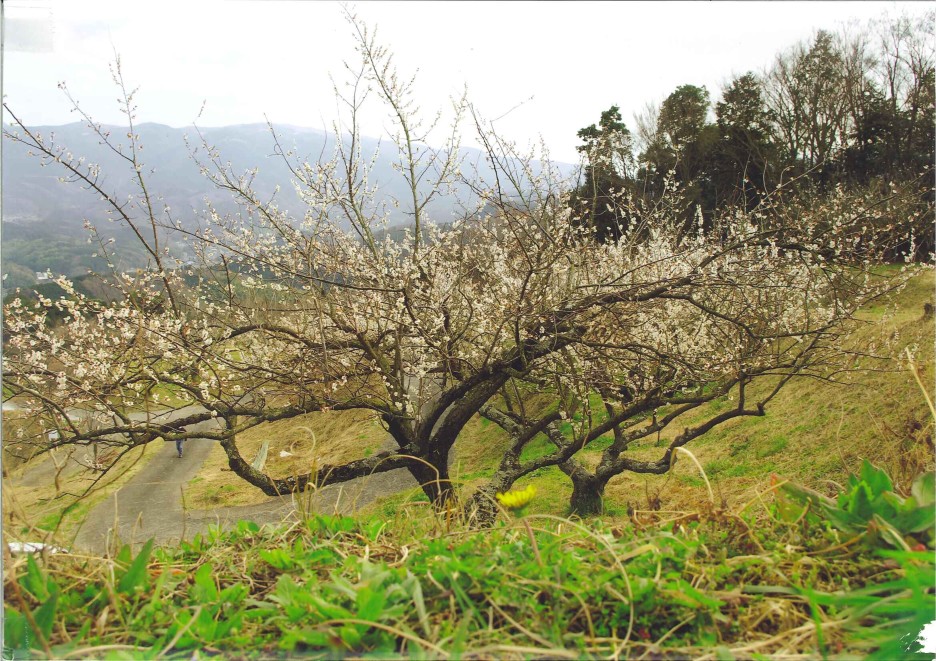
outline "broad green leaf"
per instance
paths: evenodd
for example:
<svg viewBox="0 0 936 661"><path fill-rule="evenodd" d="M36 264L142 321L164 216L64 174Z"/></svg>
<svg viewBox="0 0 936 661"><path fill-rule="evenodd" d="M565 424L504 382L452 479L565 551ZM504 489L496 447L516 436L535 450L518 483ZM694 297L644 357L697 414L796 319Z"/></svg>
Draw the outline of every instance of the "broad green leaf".
<svg viewBox="0 0 936 661"><path fill-rule="evenodd" d="M344 644L349 648L354 649L360 644L362 637L361 631L359 629L357 625L343 625L338 630L339 635Z"/></svg>
<svg viewBox="0 0 936 661"><path fill-rule="evenodd" d="M213 567L211 563L207 562L199 567L194 576L194 585L192 588L192 594L198 603L212 602L217 600L218 596L218 590L213 577Z"/></svg>
<svg viewBox="0 0 936 661"><path fill-rule="evenodd" d="M892 519L892 523L896 529L905 534L922 532L928 529L932 529L936 524L936 511L931 507L920 507L908 512L901 513Z"/></svg>
<svg viewBox="0 0 936 661"><path fill-rule="evenodd" d="M13 651L29 649L29 637L28 624L26 619L23 615L13 608L9 606L4 606L3 641L4 649Z"/></svg>
<svg viewBox="0 0 936 661"><path fill-rule="evenodd" d="M199 614L191 630L203 641L209 643L214 642L217 636L218 622L214 619L215 609L204 608Z"/></svg>
<svg viewBox="0 0 936 661"><path fill-rule="evenodd" d="M313 648L330 648L335 646L335 643L339 642L327 633L320 630L305 628L298 630L286 630L279 644L279 648L291 651L300 643Z"/></svg>
<svg viewBox="0 0 936 661"><path fill-rule="evenodd" d="M116 562L120 564L127 565L131 563L132 557L132 550L129 544L124 544L121 548L115 558Z"/></svg>
<svg viewBox="0 0 936 661"><path fill-rule="evenodd" d="M875 514L873 517L873 521L879 528L882 537L890 544L896 548L909 551L910 548L899 531L879 515Z"/></svg>
<svg viewBox="0 0 936 661"><path fill-rule="evenodd" d="M286 550L277 548L275 549L263 549L259 551L259 555L262 560L275 568L282 570L292 569L295 565L294 557Z"/></svg>
<svg viewBox="0 0 936 661"><path fill-rule="evenodd" d="M325 619L353 619L353 614L348 610L336 604L331 604L315 594L308 597Z"/></svg>
<svg viewBox="0 0 936 661"><path fill-rule="evenodd" d="M864 527L865 521L853 513L840 509L833 509L826 512L826 516L831 523L840 530L847 532L857 532Z"/></svg>
<svg viewBox="0 0 936 661"><path fill-rule="evenodd" d="M256 522L246 520L242 520L237 523L237 532L241 535L249 534L253 534L259 532L260 527Z"/></svg>
<svg viewBox="0 0 936 661"><path fill-rule="evenodd" d="M893 491L893 485L889 477L886 472L875 467L866 460L864 460L861 469L861 480L867 484L871 491L872 497L876 496L889 491Z"/></svg>
<svg viewBox="0 0 936 661"><path fill-rule="evenodd" d="M368 587L363 587L357 594L356 602L358 611L356 618L369 621L378 621L386 601L386 597L382 591L375 591Z"/></svg>
<svg viewBox="0 0 936 661"><path fill-rule="evenodd" d="M864 521L870 520L873 514L872 501L873 496L870 487L863 481L857 485L847 510Z"/></svg>
<svg viewBox="0 0 936 661"><path fill-rule="evenodd" d="M27 570L25 576L20 580L20 584L40 602L48 599L50 595L47 580L35 560L34 554L30 553L27 557Z"/></svg>

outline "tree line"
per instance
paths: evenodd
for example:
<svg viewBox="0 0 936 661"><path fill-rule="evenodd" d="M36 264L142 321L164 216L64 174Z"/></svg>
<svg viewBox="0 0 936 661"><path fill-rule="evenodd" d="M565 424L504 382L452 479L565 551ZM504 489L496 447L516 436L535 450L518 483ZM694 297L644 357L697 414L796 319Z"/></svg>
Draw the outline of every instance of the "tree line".
<svg viewBox="0 0 936 661"><path fill-rule="evenodd" d="M736 77L721 90L721 98L713 104L709 90L689 83L678 87L658 105L648 104L629 130L616 105L601 113L599 122L578 131L586 167L572 203L587 216L600 239L614 238L640 215L640 209L663 197L668 186L678 186L684 194L679 212L687 224L698 214L706 225L720 210L739 205L751 210L777 189L824 194L837 187L874 189L884 199L896 188L914 190L912 206L898 213L924 215L916 228L915 256L923 258L933 251L931 212L934 200L933 173L936 118L933 40L934 13L876 21L861 30L821 31L777 55L772 65L760 73L748 72Z"/></svg>

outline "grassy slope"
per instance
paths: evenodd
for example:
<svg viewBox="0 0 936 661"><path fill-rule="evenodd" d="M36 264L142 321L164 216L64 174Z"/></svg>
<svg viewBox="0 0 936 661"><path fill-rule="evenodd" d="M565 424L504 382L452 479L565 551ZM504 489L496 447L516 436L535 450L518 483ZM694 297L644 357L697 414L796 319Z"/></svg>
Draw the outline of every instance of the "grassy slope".
<svg viewBox="0 0 936 661"><path fill-rule="evenodd" d="M505 519L488 531L469 530L454 516L314 518L265 528L244 521L227 534L214 529L176 547L144 548L134 560L128 546L114 557L53 555L36 559L17 557L5 568L5 643L23 658L184 659L233 654L235 658L557 658L863 658L874 649L880 659L911 658L900 638L918 633L934 612L932 550L880 555L883 539L869 530L844 545L842 536L819 521L789 523L769 515L758 522L726 512L701 509L675 526L613 526L599 519L583 523L544 515Z"/></svg>
<svg viewBox="0 0 936 661"><path fill-rule="evenodd" d="M753 498L773 473L828 492L832 486L828 481L841 483L867 459L889 471L900 488L907 488L915 473L933 467L932 424L922 392L907 367L903 348L912 347L925 384L931 388L934 381L934 323L922 318L923 303L933 301L936 282L932 270L914 277L904 290L861 313L863 323L848 339L858 347L877 346L877 353L891 356L891 360L868 363L869 370L853 373L844 384L804 379L788 384L771 403L764 418L746 418L728 422L688 446L702 464L717 496L732 505ZM702 478L693 463L684 459L666 476L623 474L611 480L605 493L607 515L624 517L628 504L637 510L653 507L669 510L691 508L708 495ZM492 473L507 437L497 426L476 416L466 427L458 439L455 477L470 490ZM572 485L557 467L541 469L516 483L515 488L536 484L539 493L530 511L565 514ZM734 405L725 398L681 419L661 436L661 444L684 427ZM656 460L663 450L651 443L631 449L636 457ZM599 442L576 456L583 463L596 465L603 445ZM525 449L525 455L543 454L553 448L541 435L539 443ZM414 497L408 494L387 499L382 507L389 511L394 503Z"/></svg>
<svg viewBox="0 0 936 661"><path fill-rule="evenodd" d="M922 370L923 382L933 388L934 336L933 320L922 320L923 302L933 300L934 277L931 271L914 278L905 290L862 315L867 322L848 338L856 346L868 349L874 343L894 359L875 364L876 370L856 372L843 385L808 379L789 383L768 406L766 417L739 419L725 424L688 446L702 464L718 495L730 502L749 499L772 472L812 487L829 492L829 480L841 483L867 459L891 472L900 488L906 488L919 470L932 469L932 422L922 392L906 365L904 347L913 347ZM698 488L703 484L697 468L689 461L681 461L670 476L621 475L610 482L606 495L613 508L629 501L637 508L648 506L647 494L659 497L664 510L691 506L702 494ZM668 430L672 435L707 413L732 407L732 402L722 400ZM659 456L660 450L646 451L649 456Z"/></svg>

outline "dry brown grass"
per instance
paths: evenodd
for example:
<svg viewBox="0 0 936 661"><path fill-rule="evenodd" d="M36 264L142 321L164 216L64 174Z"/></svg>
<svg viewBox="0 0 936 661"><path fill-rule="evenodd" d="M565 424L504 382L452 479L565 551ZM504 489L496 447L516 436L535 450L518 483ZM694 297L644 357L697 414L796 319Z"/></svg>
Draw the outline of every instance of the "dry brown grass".
<svg viewBox="0 0 936 661"><path fill-rule="evenodd" d="M242 456L252 462L266 439L270 441L265 470L271 476L280 478L299 473L308 473L314 466L330 463L340 463L368 456L381 448L387 439L387 434L374 414L367 411L331 411L304 415L297 418L261 424L239 435L236 442ZM222 505L226 506L256 504L269 499L261 491L250 486L228 468L227 456L219 445L213 448L201 469L185 490L186 506L200 509ZM289 456L281 457L280 452L288 452Z"/></svg>

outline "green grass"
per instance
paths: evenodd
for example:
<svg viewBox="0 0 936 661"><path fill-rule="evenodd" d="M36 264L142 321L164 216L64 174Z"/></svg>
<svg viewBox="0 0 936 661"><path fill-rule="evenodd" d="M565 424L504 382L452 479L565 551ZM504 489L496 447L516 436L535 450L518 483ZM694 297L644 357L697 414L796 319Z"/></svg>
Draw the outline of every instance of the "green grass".
<svg viewBox="0 0 936 661"><path fill-rule="evenodd" d="M557 448L544 434L539 434L523 448L520 457L521 462L529 462L555 452Z"/></svg>
<svg viewBox="0 0 936 661"><path fill-rule="evenodd" d="M531 512L524 519L504 518L491 530L472 530L456 516L431 514L418 491L389 498L375 516L359 518L316 516L288 525L262 527L244 520L228 533L216 528L172 548L124 548L113 558L56 555L18 560L5 574L5 642L18 657L143 659L161 657L183 659L233 654L243 658L274 657L487 658L694 657L713 652L717 658L786 655L907 658L904 636L919 631L936 607L932 526L894 543L867 528L845 546L837 523L849 501L822 505L805 518L789 508L797 501L771 496L757 507L731 510L700 508L685 517L622 527L600 520L584 522ZM888 499L873 505L898 526ZM891 488L888 480L870 475L876 494ZM865 492L853 486L849 499Z"/></svg>

